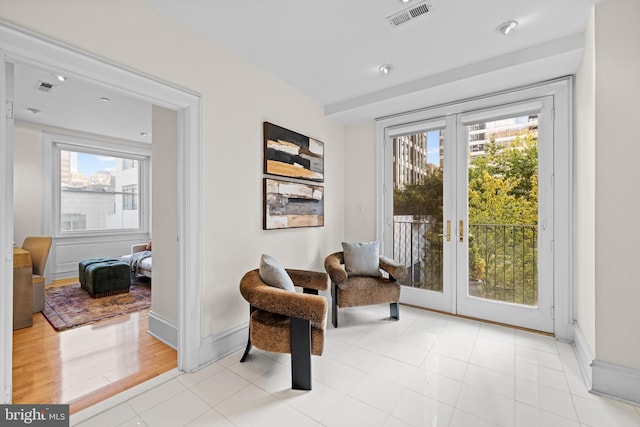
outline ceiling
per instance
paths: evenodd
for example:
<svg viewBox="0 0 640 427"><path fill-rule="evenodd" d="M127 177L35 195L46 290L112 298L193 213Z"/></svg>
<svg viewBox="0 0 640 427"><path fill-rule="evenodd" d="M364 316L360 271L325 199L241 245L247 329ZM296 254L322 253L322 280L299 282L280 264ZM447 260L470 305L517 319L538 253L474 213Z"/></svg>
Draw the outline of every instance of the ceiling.
<svg viewBox="0 0 640 427"><path fill-rule="evenodd" d="M151 105L95 83L72 76L65 81L59 81L53 71L40 69L22 64L16 63L14 67L14 118L19 120L133 141L151 143ZM48 85L55 85L49 92L40 89ZM38 113L29 110L34 108Z"/></svg>
<svg viewBox="0 0 640 427"><path fill-rule="evenodd" d="M429 12L394 28L386 17L421 4L424 0L410 0L407 4L397 0L246 0L241 2L216 0L145 0L147 4L160 10L204 36L245 58L323 105L327 115L343 122L374 118L529 84L574 73L581 59L584 31L592 5L601 0L427 0ZM51 71L35 70L25 66L16 66L15 118L82 130L78 126L91 127L91 132L139 141L149 140L139 134L150 130L150 106L78 79L56 82ZM507 20L518 20L519 26L508 36L499 33L495 27ZM52 91L45 95L34 89L42 80L60 84ZM384 76L377 69L381 64L392 64L392 71ZM38 115L27 112L29 107L41 110ZM102 96L112 98L110 103L99 101Z"/></svg>

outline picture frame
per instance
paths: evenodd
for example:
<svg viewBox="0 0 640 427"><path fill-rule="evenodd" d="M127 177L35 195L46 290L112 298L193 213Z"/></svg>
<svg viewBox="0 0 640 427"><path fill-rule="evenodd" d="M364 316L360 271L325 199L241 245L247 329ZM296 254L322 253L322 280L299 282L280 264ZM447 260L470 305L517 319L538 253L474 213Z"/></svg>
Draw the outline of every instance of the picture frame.
<svg viewBox="0 0 640 427"><path fill-rule="evenodd" d="M263 228L265 230L324 226L324 187L310 184L269 178L263 178L264 203Z"/></svg>
<svg viewBox="0 0 640 427"><path fill-rule="evenodd" d="M264 148L264 170L265 174L318 182L324 182L324 143L317 140L269 122L263 122Z"/></svg>

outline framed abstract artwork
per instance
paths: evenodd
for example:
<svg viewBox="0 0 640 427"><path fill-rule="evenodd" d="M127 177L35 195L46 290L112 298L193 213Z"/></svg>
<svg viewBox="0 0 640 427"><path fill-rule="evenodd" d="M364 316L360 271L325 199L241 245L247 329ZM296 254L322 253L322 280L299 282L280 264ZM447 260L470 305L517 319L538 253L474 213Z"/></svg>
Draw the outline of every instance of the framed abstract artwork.
<svg viewBox="0 0 640 427"><path fill-rule="evenodd" d="M264 178L264 220L263 229L267 230L306 227L316 227L324 225L324 187L301 183L278 180L279 179Z"/></svg>
<svg viewBox="0 0 640 427"><path fill-rule="evenodd" d="M264 173L278 176L323 182L324 178L324 143L265 121L263 125L264 145Z"/></svg>

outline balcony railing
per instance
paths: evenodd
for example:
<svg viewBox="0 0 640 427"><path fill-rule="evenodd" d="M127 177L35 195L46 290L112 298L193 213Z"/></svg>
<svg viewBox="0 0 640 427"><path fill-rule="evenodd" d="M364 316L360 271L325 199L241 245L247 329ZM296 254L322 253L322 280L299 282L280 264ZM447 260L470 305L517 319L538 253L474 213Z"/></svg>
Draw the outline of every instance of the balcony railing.
<svg viewBox="0 0 640 427"><path fill-rule="evenodd" d="M537 268L537 225L477 224L469 224L469 278L468 293L472 296L525 305L536 306L538 299ZM402 285L442 292L443 286L443 224L429 217L419 218L408 216L395 216L394 221L394 258L403 263L407 268L409 273Z"/></svg>

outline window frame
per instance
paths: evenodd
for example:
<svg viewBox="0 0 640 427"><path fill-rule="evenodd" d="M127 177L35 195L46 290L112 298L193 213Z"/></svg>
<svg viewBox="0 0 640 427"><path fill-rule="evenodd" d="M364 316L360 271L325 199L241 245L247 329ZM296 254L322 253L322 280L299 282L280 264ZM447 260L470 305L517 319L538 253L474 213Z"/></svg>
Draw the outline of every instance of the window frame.
<svg viewBox="0 0 640 427"><path fill-rule="evenodd" d="M133 142L93 138L44 132L43 134L45 154L45 190L48 186L49 191L45 191L45 212L50 213L44 217L51 218L47 228L57 238L98 237L103 236L126 235L133 233L148 233L150 229L151 201L150 181L151 161L151 145ZM139 164L138 200L139 206L139 227L101 230L61 230L61 151L70 151L138 160Z"/></svg>

